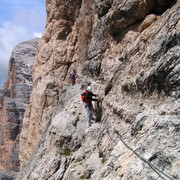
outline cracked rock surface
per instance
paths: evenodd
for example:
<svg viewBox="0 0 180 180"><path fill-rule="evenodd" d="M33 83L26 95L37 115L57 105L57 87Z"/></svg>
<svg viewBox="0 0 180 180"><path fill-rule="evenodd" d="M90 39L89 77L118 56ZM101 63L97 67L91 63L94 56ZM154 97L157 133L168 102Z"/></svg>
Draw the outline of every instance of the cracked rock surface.
<svg viewBox="0 0 180 180"><path fill-rule="evenodd" d="M9 64L9 73L7 82L0 91L0 155L1 153L0 160L0 179L15 179L15 172L19 171L20 164L19 163L19 135L21 131L22 125L22 121L24 114L26 108L29 103L30 94L32 90L32 66L34 62L36 53L37 46L40 39L34 39L19 44L15 47L12 53Z"/></svg>
<svg viewBox="0 0 180 180"><path fill-rule="evenodd" d="M107 0L103 1L97 0L88 1L76 0L72 1L68 0L47 0L47 22L45 31L39 45L37 56L33 71L33 89L30 100L30 105L27 109L23 121L23 126L20 138L20 161L21 169L16 179L21 180L66 180L70 179L113 180L119 179L126 180L158 180L169 177L176 180L180 178L179 173L179 153L180 95L179 66L180 60L179 31L180 27L179 18L179 2L173 1L149 0ZM92 127L86 128L86 113L80 95L86 88L90 83L94 93L98 95L98 103L94 103L95 111ZM72 86L69 81L69 75L73 68L77 70L78 77L76 85Z"/></svg>

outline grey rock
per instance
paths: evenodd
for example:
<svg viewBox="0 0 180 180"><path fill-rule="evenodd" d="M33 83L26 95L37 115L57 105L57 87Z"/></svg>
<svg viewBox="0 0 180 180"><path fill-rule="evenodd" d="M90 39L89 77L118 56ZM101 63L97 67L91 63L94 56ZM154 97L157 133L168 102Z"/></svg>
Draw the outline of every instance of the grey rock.
<svg viewBox="0 0 180 180"><path fill-rule="evenodd" d="M154 9L155 5L156 5L154 0L148 0L141 2L137 0L138 1L134 1L128 0L129 1L124 1L121 3L114 3L113 10L110 14L107 21L108 25L109 32L114 36L115 36L122 32L124 29L133 24L137 21L142 19ZM133 13L133 17L132 15Z"/></svg>
<svg viewBox="0 0 180 180"><path fill-rule="evenodd" d="M17 172L9 170L3 170L5 171L0 171L0 179L3 180L14 180L16 178Z"/></svg>
<svg viewBox="0 0 180 180"><path fill-rule="evenodd" d="M4 155L0 157L0 170L10 169L15 171L19 170L19 156L18 158L19 152L19 135L21 131L22 124L22 120L24 116L25 110L29 102L30 94L32 90L32 67L35 59L36 51L39 39L35 39L25 42L21 43L15 47L13 51L10 59L9 68L9 74L8 81L3 87L0 91L0 153ZM14 179L13 177L4 175L1 179Z"/></svg>
<svg viewBox="0 0 180 180"><path fill-rule="evenodd" d="M112 180L120 179L127 180L159 180L163 178L179 179L179 146L180 102L178 98L179 86L179 43L178 39L179 35L179 2L173 6L169 5L164 13L156 18L158 19L141 32L137 30L144 18L161 5L156 5L156 1L120 1L116 0L106 1L93 0L95 1L82 1L81 8L76 10L84 17L77 17L77 21L72 28L73 30L66 40L57 39L57 34L63 29L54 31L51 29L58 23L62 26L61 22L54 20L49 22L45 31L46 36L42 40L39 58L34 70L34 76L37 81L34 85L31 103L27 115L24 119L24 126L21 135L21 155L22 168L17 176L16 180L64 179L62 180L75 179ZM80 97L82 91L86 88L90 83L94 93L98 95L99 103L94 102L96 112L92 126L86 128L86 113ZM70 1L63 1L59 7L47 1L50 16L53 17L53 8L55 14L62 13L70 3ZM77 68L79 77L75 86L68 85L68 68ZM63 63L66 61L65 52L69 55L72 49L72 62L65 66L58 66L53 57L57 56ZM88 25L80 24L82 18ZM81 55L81 47L83 51L83 59ZM59 15L64 21L67 16L63 17ZM44 54L44 49L50 50ZM90 32L85 29L90 27ZM46 37L50 38L48 43ZM92 22L87 23L87 19ZM61 53L57 53L58 48Z"/></svg>

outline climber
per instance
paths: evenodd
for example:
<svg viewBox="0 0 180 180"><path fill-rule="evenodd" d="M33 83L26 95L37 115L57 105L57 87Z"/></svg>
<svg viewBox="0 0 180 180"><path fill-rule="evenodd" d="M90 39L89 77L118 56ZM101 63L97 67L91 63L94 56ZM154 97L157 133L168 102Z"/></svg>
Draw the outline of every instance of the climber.
<svg viewBox="0 0 180 180"><path fill-rule="evenodd" d="M86 111L87 118L85 119L87 119L88 127L92 125L91 124L92 117L94 110L93 106L92 101L96 101L98 100L91 97L96 96L98 96L92 93L92 88L89 86L88 86L86 91L81 94L82 102L83 100Z"/></svg>
<svg viewBox="0 0 180 180"><path fill-rule="evenodd" d="M70 73L70 77L69 77L73 87L73 84L74 86L76 82L76 78L78 78L78 76L75 69Z"/></svg>

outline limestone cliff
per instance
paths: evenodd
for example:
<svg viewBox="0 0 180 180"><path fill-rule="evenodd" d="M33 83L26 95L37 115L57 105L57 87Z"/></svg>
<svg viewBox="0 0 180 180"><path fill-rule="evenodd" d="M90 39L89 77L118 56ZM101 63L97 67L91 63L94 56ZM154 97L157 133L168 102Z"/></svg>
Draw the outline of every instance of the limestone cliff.
<svg viewBox="0 0 180 180"><path fill-rule="evenodd" d="M9 64L9 72L8 81L0 91L0 155L1 153L0 160L0 170L5 170L7 169L15 171L19 171L19 160L18 156L19 152L19 134L21 130L23 117L27 104L28 106L30 94L32 90L32 66L35 58L37 46L39 39L34 39L26 42L21 43L16 46L12 53ZM3 179L0 174L0 179Z"/></svg>
<svg viewBox="0 0 180 180"><path fill-rule="evenodd" d="M38 50L37 59L33 71L33 89L30 100L30 105L25 114L23 121L23 127L20 139L20 156L21 168L16 180L57 180L61 179L65 180L72 179L112 180L119 179L125 180L180 179L178 168L180 164L179 153L179 108L180 85L179 32L180 27L179 18L179 2L159 0L91 0L46 0L47 8L47 25ZM87 129L85 119L85 111L79 95L90 83L94 93L98 95L99 102L94 104L96 110L93 125ZM77 82L73 87L69 82L69 73L75 68L79 76Z"/></svg>

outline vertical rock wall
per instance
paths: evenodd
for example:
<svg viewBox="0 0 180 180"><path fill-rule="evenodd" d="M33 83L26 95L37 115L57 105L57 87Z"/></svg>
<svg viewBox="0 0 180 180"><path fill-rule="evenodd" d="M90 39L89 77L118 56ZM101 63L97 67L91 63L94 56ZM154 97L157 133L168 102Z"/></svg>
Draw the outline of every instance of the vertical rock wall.
<svg viewBox="0 0 180 180"><path fill-rule="evenodd" d="M0 160L0 170L4 170L9 169L9 170L18 171L20 166L18 157L19 153L19 135L21 131L22 121L27 104L28 106L30 94L32 90L32 67L35 58L37 45L38 45L39 39L34 39L26 42L21 43L15 47L12 53L9 64L9 70L8 81L0 91L0 155L1 153Z"/></svg>
<svg viewBox="0 0 180 180"><path fill-rule="evenodd" d="M107 180L120 179L124 180L131 179L160 179L167 176L174 180L179 178L178 170L179 160L178 154L179 122L179 99L180 94L179 63L179 2L155 0L128 0L124 1L112 0L101 1L97 0L89 1L83 0L67 1L47 0L47 25L38 50L37 59L33 71L33 90L30 100L30 106L26 111L23 121L23 127L20 139L20 159L22 168L17 179L26 179L37 180L46 179L50 180L61 179L102 179ZM87 130L85 124L85 111L80 98L81 93L90 83L95 93L99 95L99 102L95 105L96 111L94 124ZM69 74L73 68L77 69L79 77L76 85L72 87L69 82ZM155 169L151 168L148 163L153 165ZM160 174L156 173L157 167Z"/></svg>

